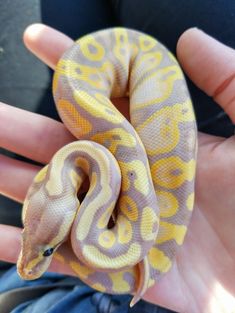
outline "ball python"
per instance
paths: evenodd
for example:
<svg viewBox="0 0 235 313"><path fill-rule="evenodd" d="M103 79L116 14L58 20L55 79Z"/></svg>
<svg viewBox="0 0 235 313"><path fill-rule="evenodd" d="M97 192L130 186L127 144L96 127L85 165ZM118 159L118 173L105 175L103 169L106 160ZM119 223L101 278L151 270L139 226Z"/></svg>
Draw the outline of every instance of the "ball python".
<svg viewBox="0 0 235 313"><path fill-rule="evenodd" d="M46 271L53 257L68 264L74 273L87 284L100 291L113 294L131 293L135 295L130 305L135 304L154 283L158 281L171 268L177 249L183 243L194 204L194 187L197 149L197 133L194 112L184 76L174 56L160 43L152 37L136 30L118 27L98 31L84 36L75 42L71 48L67 50L57 64L53 80L53 94L58 112L62 120L71 133L78 139L57 151L50 162L35 177L24 202L22 214L23 226L21 251L17 264L18 273L24 279L36 279ZM130 122L114 107L111 98L129 97ZM77 195L87 176L89 180L89 188L83 201L79 201ZM64 242L70 242L71 249L60 253Z"/></svg>

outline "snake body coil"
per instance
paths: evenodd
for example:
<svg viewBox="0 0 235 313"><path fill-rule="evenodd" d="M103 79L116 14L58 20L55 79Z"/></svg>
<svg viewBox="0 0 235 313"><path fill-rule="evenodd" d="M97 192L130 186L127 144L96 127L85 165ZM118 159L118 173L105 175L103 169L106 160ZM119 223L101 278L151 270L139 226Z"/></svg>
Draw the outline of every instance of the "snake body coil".
<svg viewBox="0 0 235 313"><path fill-rule="evenodd" d="M108 293L135 293L134 304L154 282L170 269L178 246L183 243L194 202L195 159L197 146L195 117L184 77L178 63L170 52L152 37L136 31L122 28L114 28L96 32L81 38L63 55L56 68L53 84L53 92L58 111L64 123L74 136L82 140L69 144L57 152L48 166L44 167L35 178L26 198L23 209L23 219L24 227L21 253L18 262L18 272L24 279L34 279L42 275L49 265L53 254L62 262L66 262L79 277L92 287ZM130 124L114 106L110 98L129 96L130 102ZM91 185L82 203L77 200L77 193L87 175ZM72 249L60 247L59 252L55 250L70 237ZM111 219L115 224L110 226Z"/></svg>

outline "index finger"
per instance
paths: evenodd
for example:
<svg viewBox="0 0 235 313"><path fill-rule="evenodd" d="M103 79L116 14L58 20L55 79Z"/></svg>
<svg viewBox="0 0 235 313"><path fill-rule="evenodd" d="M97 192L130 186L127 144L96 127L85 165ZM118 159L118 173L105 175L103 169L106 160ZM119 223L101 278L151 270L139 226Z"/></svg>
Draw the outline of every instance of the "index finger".
<svg viewBox="0 0 235 313"><path fill-rule="evenodd" d="M60 32L50 27L43 24L32 24L26 28L23 38L25 44L28 49L46 64L53 69L54 69L60 58L65 51L72 46L74 42L71 38Z"/></svg>
<svg viewBox="0 0 235 313"><path fill-rule="evenodd" d="M235 84L235 50L225 45L201 31L195 28L193 28L186 31L179 40L177 47L177 55L180 62L186 72L196 85L204 91L216 101L227 113L233 122L235 122L235 98L234 94Z"/></svg>
<svg viewBox="0 0 235 313"><path fill-rule="evenodd" d="M0 146L8 150L36 161L42 163L47 163L55 152L62 146L75 139L66 128L64 125L47 117L44 117L34 113L29 112L0 103L0 115L1 119L0 130ZM24 35L24 41L27 47L47 64L53 68L54 68L62 54L73 44L73 40L60 32L42 24L33 24L26 29Z"/></svg>

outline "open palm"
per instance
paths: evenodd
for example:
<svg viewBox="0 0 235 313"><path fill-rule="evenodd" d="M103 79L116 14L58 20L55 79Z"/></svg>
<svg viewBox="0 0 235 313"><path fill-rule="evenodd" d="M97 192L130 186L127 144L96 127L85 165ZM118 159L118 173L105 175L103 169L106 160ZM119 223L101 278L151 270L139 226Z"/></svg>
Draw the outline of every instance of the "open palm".
<svg viewBox="0 0 235 313"><path fill-rule="evenodd" d="M178 252L172 269L154 286L146 292L145 299L155 303L180 312L195 313L235 313L235 307L235 208L235 136L228 139L208 135L200 133L196 187L196 202L192 218L185 242ZM178 57L184 69L196 84L215 99L229 115L231 119L235 122L235 99L233 91L235 84L235 51L223 45L212 38L195 29L191 29L182 35L178 44ZM0 146L4 148L42 163L48 163L52 156L58 149L74 139L62 124L49 118L14 108L5 104L0 104ZM26 30L24 37L27 47L53 69L64 51L72 45L73 41L66 36L44 25L33 25ZM27 190L34 176L41 167L8 158L0 155L0 192L5 195L18 201L23 202ZM5 225L0 225L0 236L6 239L0 242L0 259L16 263L20 248L20 229ZM55 259L51 265L50 270L69 274L73 274L69 268ZM128 117L128 99L116 99L115 103L122 113ZM64 246L61 250L68 247Z"/></svg>

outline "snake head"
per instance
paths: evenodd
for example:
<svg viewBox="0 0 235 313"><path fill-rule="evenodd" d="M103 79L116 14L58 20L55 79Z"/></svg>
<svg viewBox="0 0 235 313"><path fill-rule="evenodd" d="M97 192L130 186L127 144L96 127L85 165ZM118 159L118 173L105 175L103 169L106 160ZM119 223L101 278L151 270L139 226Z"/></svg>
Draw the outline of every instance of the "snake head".
<svg viewBox="0 0 235 313"><path fill-rule="evenodd" d="M32 237L28 235L26 230L23 230L22 235L22 240L21 251L17 263L17 271L21 278L27 280L31 280L39 278L48 268L52 260L54 251L58 248L57 247L53 247L49 245L39 241L37 238L36 242Z"/></svg>
<svg viewBox="0 0 235 313"><path fill-rule="evenodd" d="M21 250L17 263L17 269L18 273L22 279L31 280L39 278L49 267L54 253L59 246L68 239L70 229L74 219L78 205L78 201L75 197L70 200L66 199L66 194L64 200L64 193L55 196L51 195L47 188L47 174L48 165L40 171L34 179L33 183L30 187L23 205L22 218L24 229L22 233Z"/></svg>

